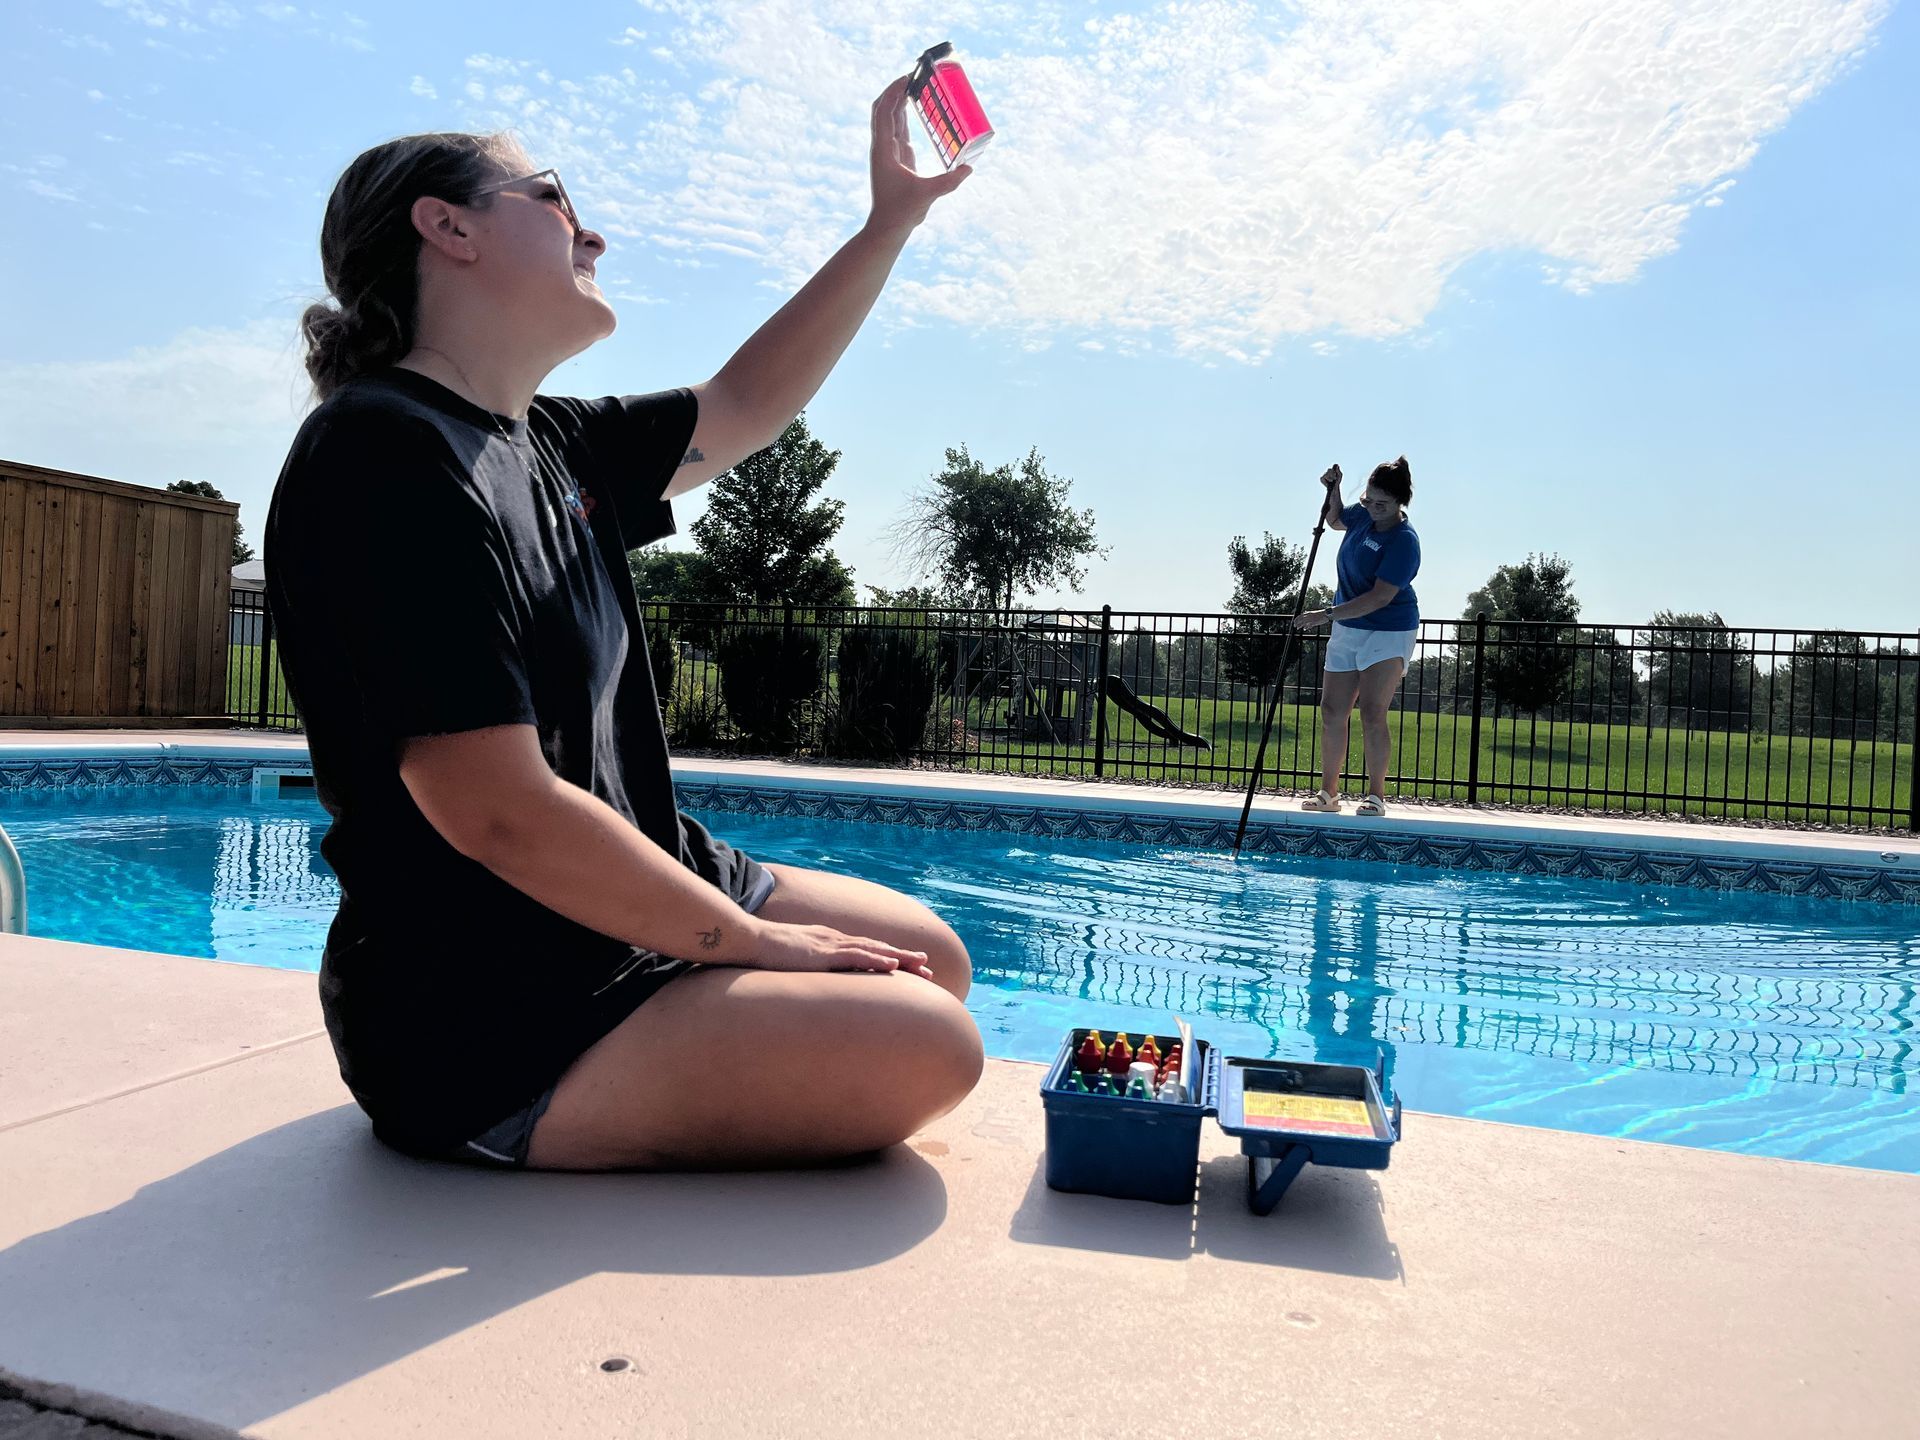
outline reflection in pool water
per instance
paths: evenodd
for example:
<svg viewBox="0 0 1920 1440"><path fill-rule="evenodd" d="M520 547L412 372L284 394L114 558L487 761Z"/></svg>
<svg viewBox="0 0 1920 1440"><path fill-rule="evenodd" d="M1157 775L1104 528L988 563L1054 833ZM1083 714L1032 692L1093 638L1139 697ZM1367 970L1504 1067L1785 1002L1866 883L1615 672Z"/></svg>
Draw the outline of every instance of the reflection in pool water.
<svg viewBox="0 0 1920 1440"><path fill-rule="evenodd" d="M1370 1064L1380 1055L1410 1108L1610 1134L1920 1172L1920 1121L1910 1100L1920 943L1910 908L1354 863L1230 857L1210 852L727 814L702 817L718 832L763 859L857 873L920 897L957 929L973 953L977 985L970 1002L994 1056L1046 1060L1070 1025L1162 1030L1176 1012L1229 1054L1306 1056ZM35 934L292 968L314 969L338 891L317 850L325 819L311 797L253 803L243 791L179 789L10 793L0 804L27 868Z"/></svg>

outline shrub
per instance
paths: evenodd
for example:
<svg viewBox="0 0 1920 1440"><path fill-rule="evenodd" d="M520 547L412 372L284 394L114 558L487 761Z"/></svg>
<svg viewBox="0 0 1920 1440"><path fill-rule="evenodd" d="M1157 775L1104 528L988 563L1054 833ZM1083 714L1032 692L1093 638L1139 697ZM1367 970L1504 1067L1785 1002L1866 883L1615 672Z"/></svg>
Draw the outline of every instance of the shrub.
<svg viewBox="0 0 1920 1440"><path fill-rule="evenodd" d="M841 636L837 656L838 693L828 740L834 753L851 758L898 760L918 748L932 710L940 675L940 658L934 638L924 629L870 623L851 626Z"/></svg>
<svg viewBox="0 0 1920 1440"><path fill-rule="evenodd" d="M786 753L797 745L810 708L822 688L825 642L817 629L771 624L746 624L729 627L720 637L716 649L723 699L733 722L754 747L773 753Z"/></svg>
<svg viewBox="0 0 1920 1440"><path fill-rule="evenodd" d="M665 712L672 696L678 665L678 630L664 606L643 606L643 628L649 664L659 705Z"/></svg>
<svg viewBox="0 0 1920 1440"><path fill-rule="evenodd" d="M730 739L726 712L720 696L709 692L697 692L675 698L665 706L665 722L670 745L673 749L712 750L726 748Z"/></svg>

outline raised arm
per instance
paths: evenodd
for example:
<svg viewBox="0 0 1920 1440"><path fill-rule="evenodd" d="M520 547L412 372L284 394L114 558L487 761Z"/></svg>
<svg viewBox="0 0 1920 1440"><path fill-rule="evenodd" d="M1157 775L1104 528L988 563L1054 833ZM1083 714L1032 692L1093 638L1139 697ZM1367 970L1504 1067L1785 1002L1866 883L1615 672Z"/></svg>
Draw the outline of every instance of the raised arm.
<svg viewBox="0 0 1920 1440"><path fill-rule="evenodd" d="M696 488L773 442L816 393L868 315L907 240L936 200L958 187L972 171L964 165L943 176L921 177L915 173L906 117L906 76L895 80L873 103L870 160L872 207L866 224L774 315L743 344L712 379L693 387L699 402L698 422L680 470L665 492L669 498Z"/></svg>
<svg viewBox="0 0 1920 1440"><path fill-rule="evenodd" d="M1325 490L1325 501L1323 509L1323 517L1330 528L1341 531L1346 528L1342 515L1341 484L1343 476L1339 465L1335 463L1320 478Z"/></svg>

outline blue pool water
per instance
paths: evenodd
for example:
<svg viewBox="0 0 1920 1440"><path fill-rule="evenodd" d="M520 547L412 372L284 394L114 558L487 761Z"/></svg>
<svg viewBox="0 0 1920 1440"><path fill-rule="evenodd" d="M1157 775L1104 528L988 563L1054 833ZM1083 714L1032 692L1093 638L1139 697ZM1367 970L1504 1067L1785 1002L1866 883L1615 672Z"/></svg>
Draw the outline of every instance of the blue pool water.
<svg viewBox="0 0 1920 1440"><path fill-rule="evenodd" d="M977 968L971 1006L996 1057L1047 1060L1070 1025L1163 1030L1174 1011L1230 1054L1370 1061L1379 1050L1409 1108L1597 1133L1920 1173L1920 1117L1913 1102L1920 930L1911 908L1338 862L1247 859L1191 850L728 815L702 816L719 833L761 858L861 874L921 897L967 940ZM0 794L0 817L23 854L35 935L313 970L338 891L317 849L326 818L309 796L253 803L244 791L171 788Z"/></svg>

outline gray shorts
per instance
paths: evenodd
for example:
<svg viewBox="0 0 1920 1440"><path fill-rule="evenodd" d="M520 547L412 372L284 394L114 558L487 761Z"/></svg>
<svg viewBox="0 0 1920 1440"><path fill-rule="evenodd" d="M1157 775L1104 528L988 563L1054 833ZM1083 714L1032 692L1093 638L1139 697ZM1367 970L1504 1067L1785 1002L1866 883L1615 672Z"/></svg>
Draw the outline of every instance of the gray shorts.
<svg viewBox="0 0 1920 1440"><path fill-rule="evenodd" d="M535 1127L552 1102L559 1080L523 1107L490 1128L443 1153L428 1158L505 1169L525 1169ZM773 894L776 882L773 873L754 865L749 891L738 902L749 913L756 913ZM658 981L645 987L645 994L651 995L672 979L695 968L694 963L656 957L657 963L648 969L649 978Z"/></svg>

